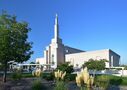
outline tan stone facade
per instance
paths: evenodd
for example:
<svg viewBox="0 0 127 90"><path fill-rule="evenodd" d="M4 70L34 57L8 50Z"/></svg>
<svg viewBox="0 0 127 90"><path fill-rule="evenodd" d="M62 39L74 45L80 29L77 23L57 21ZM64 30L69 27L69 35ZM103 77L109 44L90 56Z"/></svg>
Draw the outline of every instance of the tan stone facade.
<svg viewBox="0 0 127 90"><path fill-rule="evenodd" d="M120 56L115 53L109 49L106 49L104 50L90 51L78 53L73 54L69 54L65 55L65 57L66 61L71 62L71 64L75 67L77 66L81 67L83 63L89 61L87 60L91 59L97 60L104 59L108 60L108 65L107 63L106 67L112 66L110 67L115 66L119 66L119 62ZM113 59L113 63L112 61ZM114 58L111 58L112 57Z"/></svg>

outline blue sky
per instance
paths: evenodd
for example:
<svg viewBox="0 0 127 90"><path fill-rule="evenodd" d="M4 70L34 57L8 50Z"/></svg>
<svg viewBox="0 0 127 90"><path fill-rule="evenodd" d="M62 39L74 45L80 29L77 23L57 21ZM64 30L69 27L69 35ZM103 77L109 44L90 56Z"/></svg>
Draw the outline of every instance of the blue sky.
<svg viewBox="0 0 127 90"><path fill-rule="evenodd" d="M0 11L2 10L6 10L9 14L16 15L18 20L21 21L27 21L32 30L29 34L29 41L30 41L34 42L32 50L35 51L30 60L33 61L38 57L42 57L43 55L43 51L48 44L50 43L51 39L53 36L54 26L54 22L55 14L58 13L60 30L60 36L63 40L63 43L70 46L88 51L95 50L105 49L109 48L121 55L121 63L123 64L127 64L127 56L126 52L127 48L127 39L126 41L127 35L127 0L0 0Z"/></svg>

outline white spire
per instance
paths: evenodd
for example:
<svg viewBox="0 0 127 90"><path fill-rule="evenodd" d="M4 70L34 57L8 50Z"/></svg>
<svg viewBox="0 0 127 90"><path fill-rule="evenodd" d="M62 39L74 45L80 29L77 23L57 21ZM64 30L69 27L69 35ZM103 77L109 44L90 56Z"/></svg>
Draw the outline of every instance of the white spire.
<svg viewBox="0 0 127 90"><path fill-rule="evenodd" d="M59 38L59 30L58 19L58 15L56 14L55 20L54 33L55 34L54 37L56 40Z"/></svg>
<svg viewBox="0 0 127 90"><path fill-rule="evenodd" d="M58 16L56 12L55 24L57 25L58 23Z"/></svg>

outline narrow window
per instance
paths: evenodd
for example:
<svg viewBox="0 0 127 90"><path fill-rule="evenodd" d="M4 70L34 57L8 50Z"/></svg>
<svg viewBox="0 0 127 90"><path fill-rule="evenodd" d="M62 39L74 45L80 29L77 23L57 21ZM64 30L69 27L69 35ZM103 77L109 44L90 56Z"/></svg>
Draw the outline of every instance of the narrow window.
<svg viewBox="0 0 127 90"><path fill-rule="evenodd" d="M54 55L52 55L52 64L54 64Z"/></svg>

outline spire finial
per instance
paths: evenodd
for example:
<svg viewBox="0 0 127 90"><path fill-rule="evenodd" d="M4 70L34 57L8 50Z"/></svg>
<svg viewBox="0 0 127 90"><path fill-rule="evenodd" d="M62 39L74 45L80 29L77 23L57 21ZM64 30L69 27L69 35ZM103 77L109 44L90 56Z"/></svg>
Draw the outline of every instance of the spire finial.
<svg viewBox="0 0 127 90"><path fill-rule="evenodd" d="M56 12L55 22L54 33L56 35L54 35L57 40L59 36L59 29L58 20L58 16Z"/></svg>
<svg viewBox="0 0 127 90"><path fill-rule="evenodd" d="M56 12L56 17L58 17L58 14Z"/></svg>
<svg viewBox="0 0 127 90"><path fill-rule="evenodd" d="M58 24L58 16L56 12L55 24Z"/></svg>

